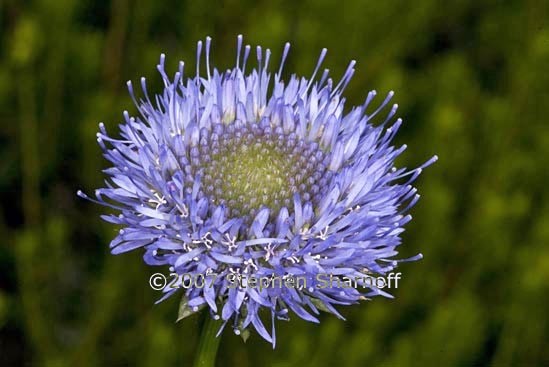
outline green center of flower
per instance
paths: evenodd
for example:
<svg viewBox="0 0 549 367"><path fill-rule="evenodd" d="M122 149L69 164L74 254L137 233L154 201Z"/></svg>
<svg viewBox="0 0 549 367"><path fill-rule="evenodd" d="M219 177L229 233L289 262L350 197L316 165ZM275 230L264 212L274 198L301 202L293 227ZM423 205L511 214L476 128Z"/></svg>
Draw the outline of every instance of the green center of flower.
<svg viewBox="0 0 549 367"><path fill-rule="evenodd" d="M276 150L257 142L249 147L245 145L232 146L226 156L219 155L212 157L225 167L223 174L224 179L221 186L227 201L234 201L238 204L247 203L253 206L262 205L273 207L288 197L287 189L289 189L288 174L291 170L291 162Z"/></svg>
<svg viewBox="0 0 549 367"><path fill-rule="evenodd" d="M232 217L243 217L250 221L261 207L268 207L271 212L271 218L275 218L282 206L292 210L294 193L298 193L302 201L314 201L318 198L330 175L325 163L325 154L319 150L317 143L307 143L299 139L293 134L284 134L281 129L272 131L270 127L262 128L255 124L250 126L246 125L239 128L230 125L218 133L214 133L200 145L200 158L196 165L202 172L202 192L216 205L223 204L227 206Z"/></svg>

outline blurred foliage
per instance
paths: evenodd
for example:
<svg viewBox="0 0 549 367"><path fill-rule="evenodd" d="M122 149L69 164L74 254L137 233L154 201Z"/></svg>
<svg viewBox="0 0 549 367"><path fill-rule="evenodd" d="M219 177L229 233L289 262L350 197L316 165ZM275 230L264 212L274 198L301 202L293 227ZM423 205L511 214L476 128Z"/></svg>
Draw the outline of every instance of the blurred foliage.
<svg viewBox="0 0 549 367"><path fill-rule="evenodd" d="M100 221L101 208L76 198L77 188L90 192L102 184L101 169L107 167L94 138L101 119L114 132L124 109L136 112L125 90L125 80L146 76L153 91L159 91L162 84L154 68L162 51L174 73L178 59L194 64L195 42L209 34L214 40L213 62L222 70L234 63L236 35L242 32L248 42L272 48L276 60L288 39L293 46L286 69L309 76L322 46L329 49L327 64L335 77L342 74L349 60L356 59L359 67L346 93L350 104L360 104L370 88L385 93L393 88L405 123L397 143L407 143L410 149L399 161L400 165L416 166L435 153L441 158L417 183L423 196L404 235L403 257L423 252L423 261L402 265L403 278L393 300L379 298L367 304L343 308L346 323L326 315L319 326L295 319L279 325L276 351L254 334L246 344L230 332L224 333L218 362L220 366L474 366L548 365L549 317L545 308L549 302L549 169L549 124L549 2L544 0L387 1L271 0L171 1L120 0L111 2L86 0L30 1L3 0L0 9L0 366L188 366L196 348L201 319L198 315L175 324L178 298L154 305L159 295L148 287L148 277L156 270L144 265L138 253L111 257L107 246L114 233L113 227Z"/></svg>

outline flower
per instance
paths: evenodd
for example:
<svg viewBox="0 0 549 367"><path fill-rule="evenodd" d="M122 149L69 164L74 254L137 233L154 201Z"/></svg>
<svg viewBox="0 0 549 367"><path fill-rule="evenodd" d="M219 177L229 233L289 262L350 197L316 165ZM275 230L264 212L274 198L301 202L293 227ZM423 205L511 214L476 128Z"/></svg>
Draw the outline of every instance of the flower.
<svg viewBox="0 0 549 367"><path fill-rule="evenodd" d="M206 38L206 77L200 77L202 42L198 42L196 76L184 79L184 62L171 80L166 73L162 54L158 68L165 86L162 94L149 98L144 77L140 81L145 98L137 101L131 81L128 88L141 117L131 117L125 110L120 139L110 137L101 122L97 140L113 167L104 171L109 177L104 188L96 190L96 201L79 191L79 195L116 210L120 214L102 216L105 220L123 227L110 245L113 255L144 247L144 260L148 265L168 266L171 272L207 281L204 287L196 282L185 288L180 308L180 318L208 307L212 317L223 320L222 328L229 324L237 334L247 334L251 324L265 340L275 343L275 319L289 319L289 310L305 320L317 322L319 311L327 311L342 318L334 306L353 304L375 295L391 296L371 283L364 287L331 286L345 277L363 277L367 274L383 275L393 270L401 260L395 260L403 226L412 219L407 212L420 198L412 184L424 168L436 160L436 155L420 167L410 170L394 167L394 161L407 147L394 148L391 143L401 124L401 118L388 127L398 109L393 105L382 123L376 127L370 123L392 99L392 91L376 110L366 112L377 92L369 92L364 104L344 113L343 92L354 72L354 60L350 63L341 80L335 85L326 70L315 79L327 52L323 49L310 80L293 75L286 84L280 77L290 44L285 45L280 66L273 79L268 69L270 51L257 46L257 69L245 72L251 46L244 46L240 35L235 67L224 72L210 69L209 55L211 39ZM255 277L261 279L304 279L303 284L276 286L246 286L237 282ZM269 310L272 328L270 333L259 315L263 309ZM168 285L160 302L179 290ZM186 280L181 277L174 285L182 286Z"/></svg>

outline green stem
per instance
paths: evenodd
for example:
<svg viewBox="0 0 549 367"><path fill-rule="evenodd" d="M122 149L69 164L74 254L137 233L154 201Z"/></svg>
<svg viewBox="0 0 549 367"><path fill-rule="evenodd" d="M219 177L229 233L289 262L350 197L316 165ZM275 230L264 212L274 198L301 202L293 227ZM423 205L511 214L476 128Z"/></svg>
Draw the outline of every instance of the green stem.
<svg viewBox="0 0 549 367"><path fill-rule="evenodd" d="M195 360L194 367L214 367L215 365L216 356L221 336L215 337L220 326L219 322L214 320L210 315L206 314L204 322L200 341L197 355Z"/></svg>

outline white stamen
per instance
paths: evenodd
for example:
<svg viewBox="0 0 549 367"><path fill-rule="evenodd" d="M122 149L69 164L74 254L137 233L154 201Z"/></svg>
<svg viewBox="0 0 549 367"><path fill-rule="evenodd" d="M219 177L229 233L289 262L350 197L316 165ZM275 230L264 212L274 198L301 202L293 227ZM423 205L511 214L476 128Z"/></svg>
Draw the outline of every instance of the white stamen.
<svg viewBox="0 0 549 367"><path fill-rule="evenodd" d="M320 231L319 235L317 235L317 239L318 238L322 240L326 240L327 238L328 233L329 229L329 225L328 227L327 225L325 229Z"/></svg>

